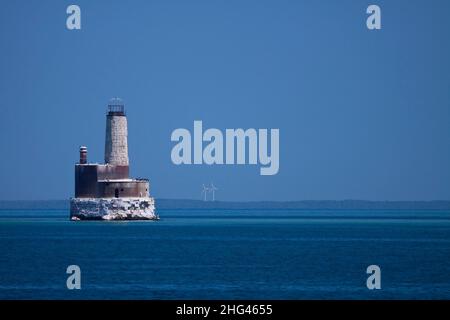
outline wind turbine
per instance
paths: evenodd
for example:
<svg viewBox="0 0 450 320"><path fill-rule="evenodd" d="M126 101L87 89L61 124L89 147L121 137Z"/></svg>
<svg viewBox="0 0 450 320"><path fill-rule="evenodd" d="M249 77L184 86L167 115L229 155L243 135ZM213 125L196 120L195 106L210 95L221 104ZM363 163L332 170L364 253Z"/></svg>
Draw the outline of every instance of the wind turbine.
<svg viewBox="0 0 450 320"><path fill-rule="evenodd" d="M211 193L212 191L212 201L215 201L215 191L219 190L218 189L218 188L214 186L212 182L211 181L211 185L209 189Z"/></svg>
<svg viewBox="0 0 450 320"><path fill-rule="evenodd" d="M205 202L206 200L207 202L207 192L210 192L210 189L203 184L202 187L201 195L202 194Z"/></svg>

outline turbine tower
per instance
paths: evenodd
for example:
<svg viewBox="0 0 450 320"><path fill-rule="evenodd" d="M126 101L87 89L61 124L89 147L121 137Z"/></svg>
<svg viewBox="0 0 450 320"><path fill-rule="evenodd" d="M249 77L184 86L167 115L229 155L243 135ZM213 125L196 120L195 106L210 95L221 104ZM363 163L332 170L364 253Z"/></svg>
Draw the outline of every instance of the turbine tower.
<svg viewBox="0 0 450 320"><path fill-rule="evenodd" d="M210 189L203 184L202 186L202 190L201 193L203 196L203 201L207 201L207 193L210 192Z"/></svg>
<svg viewBox="0 0 450 320"><path fill-rule="evenodd" d="M211 193L212 191L212 201L215 201L215 191L219 190L217 189L219 188L215 187L213 183L211 181L211 185L209 189Z"/></svg>

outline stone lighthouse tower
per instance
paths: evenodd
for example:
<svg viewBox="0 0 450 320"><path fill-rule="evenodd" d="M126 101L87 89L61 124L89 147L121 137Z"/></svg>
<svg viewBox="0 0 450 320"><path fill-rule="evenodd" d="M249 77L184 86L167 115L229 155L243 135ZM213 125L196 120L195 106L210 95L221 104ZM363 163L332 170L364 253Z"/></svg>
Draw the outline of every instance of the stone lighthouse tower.
<svg viewBox="0 0 450 320"><path fill-rule="evenodd" d="M80 160L75 166L75 197L71 199L70 214L72 220L90 220L94 219L109 220L157 220L158 216L155 213L154 199L149 194L150 185L148 179L133 179L129 177L129 171L127 119L122 100L115 98L109 101L106 118L105 153L105 164L91 163L87 162L87 146L80 146Z"/></svg>
<svg viewBox="0 0 450 320"><path fill-rule="evenodd" d="M106 128L105 151L105 163L108 164L120 166L129 166L127 135L128 137L127 123L127 119L125 114L123 102L119 98L115 98L110 101L106 118Z"/></svg>

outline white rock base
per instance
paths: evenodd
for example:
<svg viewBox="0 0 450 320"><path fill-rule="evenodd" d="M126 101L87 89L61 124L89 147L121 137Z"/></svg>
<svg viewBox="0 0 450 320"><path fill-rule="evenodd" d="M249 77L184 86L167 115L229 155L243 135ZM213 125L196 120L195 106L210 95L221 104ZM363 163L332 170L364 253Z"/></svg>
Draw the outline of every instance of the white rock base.
<svg viewBox="0 0 450 320"><path fill-rule="evenodd" d="M159 218L155 213L155 206L153 198L148 197L146 198L72 198L70 201L70 219L75 221L80 220L158 220Z"/></svg>

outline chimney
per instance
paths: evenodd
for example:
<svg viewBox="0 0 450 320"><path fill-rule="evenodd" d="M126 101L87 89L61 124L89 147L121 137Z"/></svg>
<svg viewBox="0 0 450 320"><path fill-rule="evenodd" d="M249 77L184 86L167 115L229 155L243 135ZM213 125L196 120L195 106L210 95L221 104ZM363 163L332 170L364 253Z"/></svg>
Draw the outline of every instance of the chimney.
<svg viewBox="0 0 450 320"><path fill-rule="evenodd" d="M80 146L79 153L80 151L80 158L79 163L82 164L87 164L87 147L85 146Z"/></svg>

